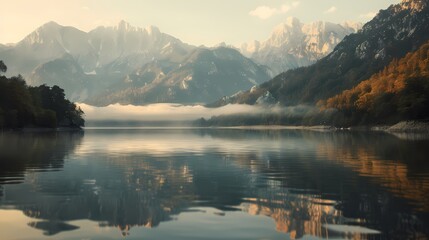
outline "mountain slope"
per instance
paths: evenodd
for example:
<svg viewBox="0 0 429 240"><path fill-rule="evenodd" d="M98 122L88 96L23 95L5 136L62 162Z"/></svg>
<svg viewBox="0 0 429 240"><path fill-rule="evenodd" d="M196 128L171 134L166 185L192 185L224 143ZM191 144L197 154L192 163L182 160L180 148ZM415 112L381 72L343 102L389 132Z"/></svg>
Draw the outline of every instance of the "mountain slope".
<svg viewBox="0 0 429 240"><path fill-rule="evenodd" d="M0 57L10 68L9 74L14 75L21 74L27 77L31 71L40 64L62 57L65 54L70 54L84 58L91 58L91 47L88 43L88 39L86 33L72 27L67 27L61 26L54 22L48 22L31 33L13 47L9 48L4 51L0 52Z"/></svg>
<svg viewBox="0 0 429 240"><path fill-rule="evenodd" d="M86 75L81 67L74 59L71 55L65 54L63 57L50 61L35 68L27 81L29 85L36 86L44 84L51 86L55 85L60 86L66 90L65 92L68 97L74 100L81 100L86 98L89 92L88 91L87 86L89 82L89 76Z"/></svg>
<svg viewBox="0 0 429 240"><path fill-rule="evenodd" d="M8 48L10 48L6 45L0 44L0 51L3 51L7 49Z"/></svg>
<svg viewBox="0 0 429 240"><path fill-rule="evenodd" d="M195 47L183 43L179 40L167 34L163 33L156 27L152 26L145 28L140 28L134 27L122 20L117 26L111 27L99 27L88 33L92 47L94 48L97 58L96 64L93 69L108 65L108 70L127 74L139 67L155 59L159 59L172 58L177 60L182 58L192 51ZM94 70L90 68L88 71Z"/></svg>
<svg viewBox="0 0 429 240"><path fill-rule="evenodd" d="M348 115L349 121L353 121L392 122L396 122L400 120L412 120L429 118L429 41L420 47L416 52L410 53L400 60L395 60L380 72L374 75L369 79L362 82L352 89L343 92L325 101L318 103L325 108L335 108Z"/></svg>
<svg viewBox="0 0 429 240"><path fill-rule="evenodd" d="M215 49L197 49L189 55L182 63L178 64L167 61L159 61L150 63L141 68L134 73L127 76L121 84L112 87L95 97L88 100L89 104L101 105L105 105L117 102L125 104L141 104L159 102L197 103L214 101L220 97L234 93L243 89L248 88L268 80L270 76L265 68L256 64L233 49L220 47Z"/></svg>
<svg viewBox="0 0 429 240"><path fill-rule="evenodd" d="M358 84L375 73L381 70L395 58L400 58L410 51L414 51L429 39L429 13L427 0L404 0L399 4L390 6L387 10L380 11L377 16L363 27L358 33L347 36L334 50L331 54L311 66L288 71L261 85L257 88L235 96L222 99L212 105L217 106L229 103L238 103L255 104L259 98L269 93L275 101L285 105L293 105L302 103L313 104L320 100L331 97Z"/></svg>
<svg viewBox="0 0 429 240"><path fill-rule="evenodd" d="M289 69L310 65L330 53L339 42L346 36L357 31L361 28L361 24L357 23L351 23L337 24L326 22L315 22L308 24L301 23L298 19L291 17L284 23L276 27L269 39L261 43L257 41L247 44L243 44L241 48L241 52L256 62L270 67L276 75Z"/></svg>

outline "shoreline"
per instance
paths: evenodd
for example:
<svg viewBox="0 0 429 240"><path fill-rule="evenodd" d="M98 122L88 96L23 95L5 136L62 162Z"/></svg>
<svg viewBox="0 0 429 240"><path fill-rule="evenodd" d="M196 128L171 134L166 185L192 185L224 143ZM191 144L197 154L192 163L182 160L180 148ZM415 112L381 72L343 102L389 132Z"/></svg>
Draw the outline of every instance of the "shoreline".
<svg viewBox="0 0 429 240"><path fill-rule="evenodd" d="M429 134L429 122L413 121L402 121L393 125L375 126L371 127L372 132L373 131L382 131L392 133L425 133Z"/></svg>
<svg viewBox="0 0 429 240"><path fill-rule="evenodd" d="M28 127L17 129L1 129L1 132L54 132L78 132L95 129L119 129L117 130L126 129L189 129L187 130L196 129L226 129L249 130L307 130L324 132L335 131L370 131L377 132L400 133L410 133L429 134L429 122L415 121L404 121L391 125L360 126L344 127L338 127L326 125L318 125L310 126L300 125L296 126L288 125L252 125L230 126L172 126L167 127L163 126L139 127L98 127L78 127L80 128L72 127L46 128L40 128L36 127L34 128Z"/></svg>
<svg viewBox="0 0 429 240"><path fill-rule="evenodd" d="M79 128L68 127L50 128L41 128L37 127L33 128L29 127L23 127L25 128L13 129L1 129L0 131L3 132L16 132L31 133L35 133L62 132L77 132L84 131L84 129L79 127Z"/></svg>
<svg viewBox="0 0 429 240"><path fill-rule="evenodd" d="M275 125L260 125L238 126L215 126L207 127L205 128L226 129L231 129L264 130L301 130L324 131L372 131L377 132L400 133L410 133L429 134L429 122L413 121L402 121L392 125L361 126L339 127L324 125L307 126L301 125L297 126Z"/></svg>

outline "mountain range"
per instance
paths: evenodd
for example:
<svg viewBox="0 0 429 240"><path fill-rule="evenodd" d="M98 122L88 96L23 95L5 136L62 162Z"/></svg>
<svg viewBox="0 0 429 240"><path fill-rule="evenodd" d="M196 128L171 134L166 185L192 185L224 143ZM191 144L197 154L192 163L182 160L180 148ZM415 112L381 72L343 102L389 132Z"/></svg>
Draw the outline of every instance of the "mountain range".
<svg viewBox="0 0 429 240"><path fill-rule="evenodd" d="M314 63L318 60L332 52L335 46L346 36L356 32L361 29L362 23L348 22L341 24L319 21L306 24L302 23L299 19L290 16L286 21L275 28L271 35L267 40L262 42L256 41L250 43L246 43L242 45L240 50L244 55L249 57L257 63L268 66L273 72L276 75L287 70L310 65Z"/></svg>
<svg viewBox="0 0 429 240"><path fill-rule="evenodd" d="M90 72L103 70L108 71L126 71L127 68L121 69L117 68L127 59L134 60L126 62L137 67L149 62L153 59L174 58L171 54L187 55L194 47L183 43L179 40L165 33L161 33L159 29L152 26L145 28L139 28L133 27L124 21L120 21L117 26L109 27L99 27L87 33L72 27L66 26L62 26L54 22L49 22L43 25L28 35L14 46L0 53L1 58L9 65L9 74L15 75L20 74L26 75L39 65L62 57L66 54L72 56L85 72ZM102 68L109 66L106 70ZM133 66L128 66L128 68L133 68ZM178 51L172 51L173 48Z"/></svg>
<svg viewBox="0 0 429 240"><path fill-rule="evenodd" d="M164 33L154 26L143 28L134 27L124 21L113 27L98 27L91 31L85 32L70 26L62 26L54 22L48 22L31 33L15 45L0 45L0 58L8 65L8 75L22 74L30 85L58 85L65 89L67 96L72 100L98 105L106 105L116 103L141 105L151 103L164 102L187 103L208 103L263 83L284 69L306 66L328 53L348 33L355 32L359 25L350 26L321 22L306 25L292 17L276 31L271 38L252 51L250 45L246 48L214 47L216 48L198 47L187 44L172 36ZM304 44L299 44L302 38L306 38Z"/></svg>
<svg viewBox="0 0 429 240"><path fill-rule="evenodd" d="M94 105L107 105L111 103L131 104L138 105L144 103L164 102L175 103L204 103L210 101L214 101L226 93L232 94L245 88L260 84L265 81L269 80L270 76L267 69L255 63L249 59L241 55L238 51L228 48L219 47L215 49L209 49L199 48L190 53L180 64L171 62L167 60L151 62L127 75L120 84L112 85L100 93L89 98L87 102Z"/></svg>
<svg viewBox="0 0 429 240"><path fill-rule="evenodd" d="M290 70L280 74L271 80L244 92L229 97L225 97L209 106L219 106L231 103L248 104L266 103L271 104L275 103L288 106L300 104L308 104L312 105L320 101L331 97L355 86L364 80L368 79L374 74L380 71L395 59L402 58L408 53L416 50L429 40L429 9L427 0L403 0L400 4L392 5L387 10L382 10L358 32L347 36L336 46L332 52L311 66Z"/></svg>

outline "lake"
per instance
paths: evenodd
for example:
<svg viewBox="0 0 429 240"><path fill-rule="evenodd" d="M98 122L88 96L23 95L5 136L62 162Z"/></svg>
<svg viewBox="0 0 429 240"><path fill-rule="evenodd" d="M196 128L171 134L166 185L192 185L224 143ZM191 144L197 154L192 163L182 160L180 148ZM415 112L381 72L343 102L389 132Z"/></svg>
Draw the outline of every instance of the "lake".
<svg viewBox="0 0 429 240"><path fill-rule="evenodd" d="M429 142L425 136L400 134L396 135L378 132L323 132L304 130L187 129L106 129L88 129L80 133L0 133L0 238L5 240L14 239L270 239L429 239Z"/></svg>

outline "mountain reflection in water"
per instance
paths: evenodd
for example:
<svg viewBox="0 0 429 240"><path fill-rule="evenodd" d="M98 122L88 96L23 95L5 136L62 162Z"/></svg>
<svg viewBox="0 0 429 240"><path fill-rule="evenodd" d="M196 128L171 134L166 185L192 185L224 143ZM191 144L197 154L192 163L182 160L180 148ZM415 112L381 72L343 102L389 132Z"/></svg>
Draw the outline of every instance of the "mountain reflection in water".
<svg viewBox="0 0 429 240"><path fill-rule="evenodd" d="M287 130L283 131L221 130L136 130L89 129L82 133L28 134L22 133L5 133L0 136L0 210L0 232L7 234L12 231L1 224L7 216L15 214L17 210L25 214L24 222L7 222L13 226L24 225L40 231L47 236L56 234L68 239L101 237L103 229L119 228L114 231L130 238L168 239L164 236L173 236L177 239L232 239L297 239L305 237L366 239L371 238L429 238L429 164L426 160L428 140L407 141L384 133L356 132L319 132ZM89 220L98 224L89 231L82 222ZM25 231L12 233L15 239L25 238ZM195 226L191 229L178 229L190 221ZM210 235L215 228L219 235ZM138 231L153 227L153 231ZM44 239L42 234L32 239ZM275 223L265 221L266 216Z"/></svg>

